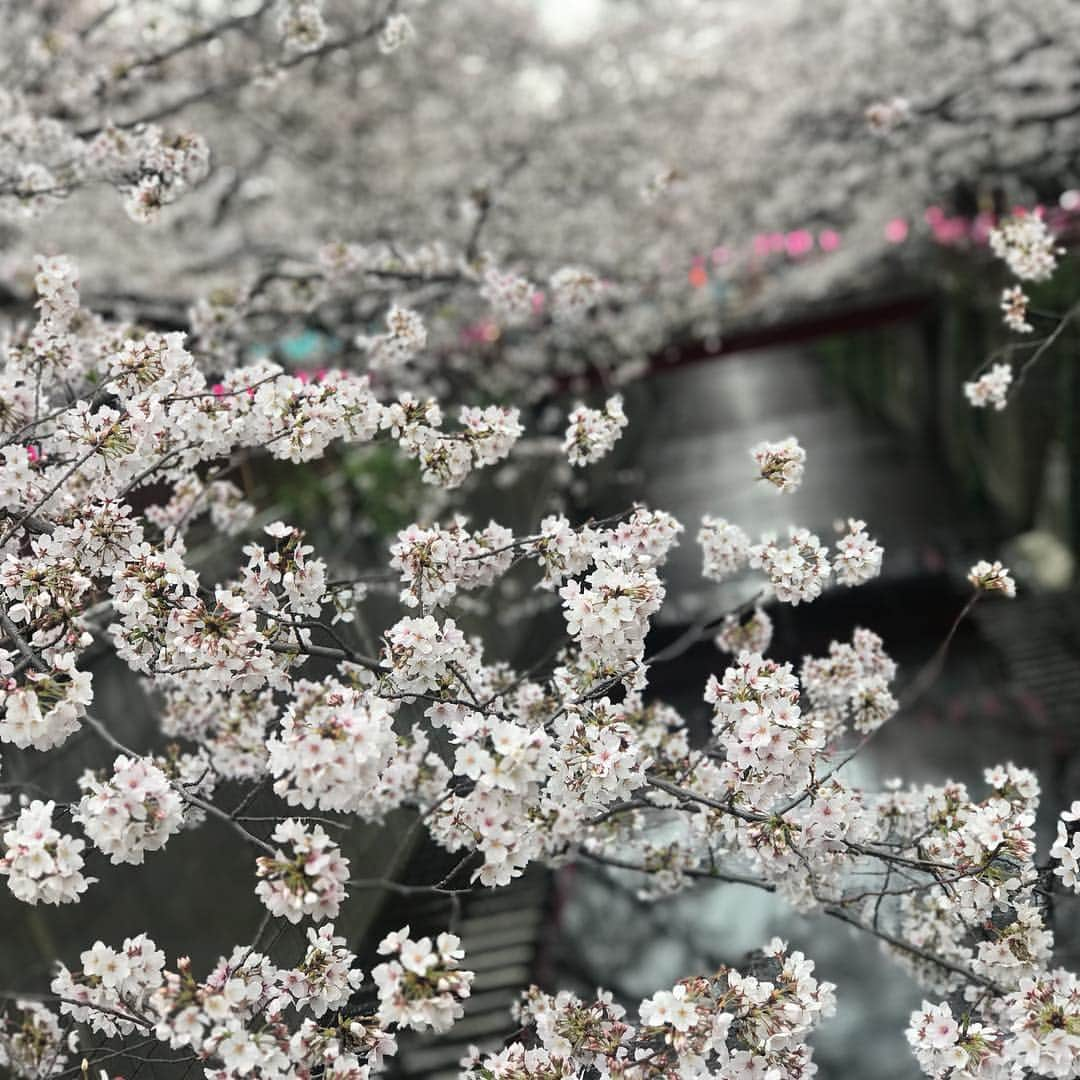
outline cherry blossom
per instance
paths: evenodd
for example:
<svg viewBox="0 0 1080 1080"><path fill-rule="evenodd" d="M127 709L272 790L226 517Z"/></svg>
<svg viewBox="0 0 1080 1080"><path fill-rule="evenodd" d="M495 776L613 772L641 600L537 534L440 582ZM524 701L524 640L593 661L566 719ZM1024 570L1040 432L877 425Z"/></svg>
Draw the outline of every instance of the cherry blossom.
<svg viewBox="0 0 1080 1080"><path fill-rule="evenodd" d="M846 533L837 540L832 565L837 584L852 586L863 584L880 574L884 551L882 547L873 540L865 530L865 522L848 518Z"/></svg>
<svg viewBox="0 0 1080 1080"><path fill-rule="evenodd" d="M800 485L803 477L806 454L793 435L778 442L763 442L752 448L751 455L757 464L760 472L760 477L774 486L780 493L790 493L796 491Z"/></svg>
<svg viewBox="0 0 1080 1080"><path fill-rule="evenodd" d="M103 779L88 771L80 779L79 784L84 793L72 818L81 824L88 838L116 864L125 863L142 864L146 853L159 850L183 824L183 799L161 769L150 761L120 755L115 759L111 777Z"/></svg>
<svg viewBox="0 0 1080 1080"><path fill-rule="evenodd" d="M406 44L415 36L415 30L409 18L405 14L398 13L389 17L379 35L378 42L380 51L385 54L393 53Z"/></svg>
<svg viewBox="0 0 1080 1080"><path fill-rule="evenodd" d="M55 1074L65 1069L69 1060L59 1019L51 1010L36 1001L16 1000L13 1008L7 1006L0 1014L0 1063L18 1080L32 1080L50 1070Z"/></svg>
<svg viewBox="0 0 1080 1080"><path fill-rule="evenodd" d="M19 814L14 825L3 833L4 854L0 861L0 875L6 876L8 887L19 900L32 905L39 903L54 904L78 902L79 896L95 880L82 875L84 842L58 830L51 823L57 804L34 799Z"/></svg>
<svg viewBox="0 0 1080 1080"><path fill-rule="evenodd" d="M1006 326L1011 330L1018 333L1029 333L1033 332L1033 327L1027 320L1027 308L1031 299L1025 294L1020 286L1014 286L1003 290L1000 306L1003 313L1003 319Z"/></svg>
<svg viewBox="0 0 1080 1080"><path fill-rule="evenodd" d="M767 536L749 549L749 566L764 570L778 599L796 606L801 602L809 602L821 595L832 572L828 557L828 550L817 537L806 529L790 526L787 546L780 546L776 538Z"/></svg>
<svg viewBox="0 0 1080 1080"><path fill-rule="evenodd" d="M255 891L271 913L296 924L306 916L318 921L325 918L336 919L342 900L346 897L345 885L350 864L320 825L308 831L298 820L286 819L275 828L272 838L275 843L290 846L289 855L279 848L274 857L262 856L257 860L257 875L260 880Z"/></svg>
<svg viewBox="0 0 1080 1080"><path fill-rule="evenodd" d="M733 655L748 652L763 654L768 650L773 634L773 622L766 612L760 608L755 608L746 619L742 619L737 615L726 616L720 631L713 640L718 649Z"/></svg>
<svg viewBox="0 0 1080 1080"><path fill-rule="evenodd" d="M993 366L976 380L964 384L964 392L972 406L981 408L990 406L999 411L1006 407L1009 388L1013 380L1012 366L1007 363L993 364Z"/></svg>
<svg viewBox="0 0 1080 1080"><path fill-rule="evenodd" d="M386 314L387 332L374 338L358 338L356 344L368 352L370 368L375 371L399 368L410 360L427 345L427 332L421 316L414 310L393 306Z"/></svg>
<svg viewBox="0 0 1080 1080"><path fill-rule="evenodd" d="M448 933L439 934L433 943L427 936L415 941L409 938L409 927L385 937L378 947L379 954L392 958L374 967L371 974L379 993L379 1022L420 1030L430 1028L436 1032L447 1031L463 1013L462 1001L469 997L473 974L458 967L464 955L458 936Z"/></svg>
<svg viewBox="0 0 1080 1080"><path fill-rule="evenodd" d="M704 565L702 573L705 577L715 581L721 581L739 571L750 559L751 546L749 537L740 527L723 519L706 516L698 533L697 539L703 550Z"/></svg>
<svg viewBox="0 0 1080 1080"><path fill-rule="evenodd" d="M606 402L603 410L593 410L580 405L570 413L563 449L572 465L580 466L596 462L610 452L628 421L623 411L621 397L616 395Z"/></svg>
<svg viewBox="0 0 1080 1080"><path fill-rule="evenodd" d="M104 1035L130 1034L139 1027L138 1020L146 1010L150 994L159 988L166 957L144 933L125 940L121 947L113 948L100 941L81 954L81 971L71 972L63 964L51 984L51 990L63 1000L59 1010Z"/></svg>
<svg viewBox="0 0 1080 1080"><path fill-rule="evenodd" d="M1060 877L1064 886L1080 894L1080 829L1074 824L1080 820L1080 800L1071 805L1070 809L1062 812L1058 818L1056 839L1050 850L1050 858L1061 864L1052 870L1056 876Z"/></svg>
<svg viewBox="0 0 1080 1080"><path fill-rule="evenodd" d="M1057 265L1057 256L1062 253L1042 216L1037 213L1028 213L1006 219L990 233L989 242L994 254L1006 262L1011 273L1022 280L1038 282L1050 279Z"/></svg>
<svg viewBox="0 0 1080 1080"><path fill-rule="evenodd" d="M967 578L977 590L991 592L1001 592L1005 597L1012 598L1016 596L1016 586L1007 569L998 560L992 563L983 560L971 567Z"/></svg>
<svg viewBox="0 0 1080 1080"><path fill-rule="evenodd" d="M887 135L897 128L909 122L911 118L911 104L906 98L896 97L888 100L875 102L868 106L865 114L867 123L870 129L874 134L882 136Z"/></svg>
<svg viewBox="0 0 1080 1080"><path fill-rule="evenodd" d="M1029 204L1030 146L1042 146L1045 177L1068 175L1076 129L1066 46L1077 22L1064 0L1034 15L1016 0L994 7L992 41L958 14L939 48L903 4L842 5L790 35L790 5L758 5L731 19L715 5L612 5L597 41L564 41L528 6L470 1L410 8L305 0L162 11L84 0L58 6L12 5L0 46L0 215L4 219L0 339L0 742L18 765L3 774L0 874L20 902L76 903L101 871L105 889L150 853L219 835L241 853L230 865L264 906L260 928L201 973L139 932L62 959L48 988L15 988L0 1017L0 1063L16 1076L61 1076L152 1040L217 1080L326 1076L359 1080L383 1070L401 1029L445 1033L462 1015L474 981L454 933L390 933L367 979L340 918L349 890L417 890L442 899L505 886L534 865L591 864L659 903L706 880L764 888L806 915L842 922L914 976L926 998L907 1030L917 1065L930 1077L1078 1074L1077 980L1055 960L1054 911L1078 885L1078 803L1060 816L1048 854L1037 845L1038 779L1007 761L974 782L878 783L849 763L902 709L886 641L858 626L796 664L768 658L776 604L809 604L832 586L859 587L880 575L884 551L857 515L841 523L831 551L805 523L777 515L757 544L723 505L700 525L703 577L729 588L702 590L703 619L669 646L653 647L681 522L637 501L597 521L586 469L612 451L635 415L626 383L726 334L729 316L757 321L917 254L916 207L952 258L999 256L1015 282L991 298L1016 334L955 393L999 411L1074 315L1039 339L1043 289L1063 259L1069 211L983 212L970 224L934 205L946 186L986 175ZM610 995L528 990L514 1010L521 1032L463 1065L464 1077L805 1078L816 1071L809 1038L835 1002L808 959L774 939L744 964L658 986L628 1012ZM440 884L352 878L335 829L381 828L389 814L458 861ZM663 700L655 667L710 636L727 655L695 689L712 712L704 724ZM354 479L366 505L368 469L403 477L403 514L374 539L327 477ZM760 109L712 92L718 58L737 75L741 57L791 83ZM800 489L807 455L791 436L750 448L758 477L783 494ZM94 674L101 656L150 703L134 749ZM487 523L465 517L466 500L532 482L543 471L525 521L509 499ZM510 662L499 631L539 612L551 618L526 665ZM324 546L322 523L278 496L318 484L347 543ZM971 601L1016 587L999 561L970 568ZM90 768L77 779L61 763L77 739ZM804 184L806 162L830 162L830 184ZM835 61L841 36L870 82ZM892 205L873 198L900 177L905 188ZM297 338L321 355L296 361Z"/></svg>

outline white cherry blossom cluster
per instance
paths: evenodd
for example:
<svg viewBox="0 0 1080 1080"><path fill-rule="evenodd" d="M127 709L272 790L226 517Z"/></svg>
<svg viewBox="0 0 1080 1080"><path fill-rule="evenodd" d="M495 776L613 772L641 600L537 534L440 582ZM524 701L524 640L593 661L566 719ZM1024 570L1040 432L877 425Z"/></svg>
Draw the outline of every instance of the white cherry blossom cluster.
<svg viewBox="0 0 1080 1080"><path fill-rule="evenodd" d="M465 956L458 937L449 933L439 934L433 943L427 936L413 941L409 936L410 928L406 926L383 939L378 948L379 954L391 958L373 968L371 974L379 995L378 1020L385 1025L392 1024L421 1031L429 1028L436 1032L447 1032L463 1014L463 1001L469 997L474 973L459 968L459 961Z"/></svg>
<svg viewBox="0 0 1080 1080"><path fill-rule="evenodd" d="M723 781L732 792L740 791L755 805L765 807L786 790L797 790L802 778L808 776L815 757L826 745L823 724L802 713L799 703L799 683L789 663L781 665L752 653L742 653L720 679L710 675L703 699L714 707L713 729L717 743L724 751Z"/></svg>
<svg viewBox="0 0 1080 1080"><path fill-rule="evenodd" d="M56 1014L37 1001L16 999L0 1008L0 1063L16 1080L30 1080L60 1074L67 1068L69 1058L65 1052L66 1044L65 1033Z"/></svg>
<svg viewBox="0 0 1080 1080"><path fill-rule="evenodd" d="M367 352L369 365L372 371L396 371L418 355L427 346L428 334L422 316L414 310L393 305L388 311L386 317L387 332L374 337L357 337L356 345Z"/></svg>
<svg viewBox="0 0 1080 1080"><path fill-rule="evenodd" d="M474 1056L465 1062L465 1080L519 1080L526 1078L577 1076L593 1068L601 1075L655 1080L676 1075L707 1075L725 1080L754 1076L791 1080L812 1075L816 1069L806 1039L819 1022L835 1011L834 986L813 978L813 964L798 952L788 952L786 944L775 938L760 954L761 976L747 975L727 966L710 977L689 977L641 1002L639 1009L640 1024L635 1026L608 992L599 991L596 999L589 1003L566 991L551 996L532 986L517 1009L522 1027L534 1034L534 1040L514 1042L495 1053Z"/></svg>
<svg viewBox="0 0 1080 1080"><path fill-rule="evenodd" d="M16 898L28 904L56 904L76 902L94 880L82 875L84 841L60 832L51 822L57 804L35 800L21 810L14 824L3 832L3 855L0 859L0 875L6 877L9 889Z"/></svg>
<svg viewBox="0 0 1080 1080"><path fill-rule="evenodd" d="M0 669L0 741L22 748L32 747L38 750L48 750L60 745L81 728L80 720L93 698L91 673L76 670L73 654L65 654L53 657L53 671L46 673L29 669L25 674L25 681L21 686L11 674L3 675L3 663Z"/></svg>
<svg viewBox="0 0 1080 1080"><path fill-rule="evenodd" d="M421 618L407 617L400 620L386 631L382 663L391 672L394 684L400 692L407 694L438 693L451 691L460 684L464 672L470 668L472 655L468 643L453 619L447 619L441 624L430 615Z"/></svg>
<svg viewBox="0 0 1080 1080"><path fill-rule="evenodd" d="M214 1080L234 1080L251 1075L274 1080L317 1074L342 1078L366 1075L368 1067L378 1069L397 1048L393 1036L375 1023L374 1018L346 1012L352 993L362 980L362 973L352 967L355 958L329 924L317 930L309 929L305 951L296 968L280 968L251 947L237 946L228 957L222 957L203 982L195 979L188 957L179 959L176 972L166 971L148 1002L147 1015L154 1020L153 1036L175 1050L189 1047L210 1066L206 1075ZM323 1019L332 1008L335 1018Z"/></svg>
<svg viewBox="0 0 1080 1080"><path fill-rule="evenodd" d="M256 436L274 457L298 463L322 456L331 442L338 438L359 442L371 441L381 428L393 428L391 414L382 408L371 394L367 377L331 370L320 380L313 381L283 374L275 378L273 371L239 369L221 382L222 392L200 410L205 418L203 425L224 426L227 446L232 430ZM395 430L395 437L402 437L414 431L409 423Z"/></svg>
<svg viewBox="0 0 1080 1080"><path fill-rule="evenodd" d="M327 29L320 5L316 0L282 0L278 17L277 29L286 50L293 53L302 53L311 52L322 46L327 37Z"/></svg>
<svg viewBox="0 0 1080 1080"><path fill-rule="evenodd" d="M1058 256L1063 253L1042 216L1036 212L1009 217L1000 222L989 234L989 243L993 254L1005 261L1011 273L1020 280L1037 282L1049 280L1056 268Z"/></svg>
<svg viewBox="0 0 1080 1080"><path fill-rule="evenodd" d="M1018 989L1005 999L1004 1022L1012 1037L1006 1044L1006 1057L1009 1062L1036 1075L1063 1079L1076 1076L1080 1069L1080 982L1075 975L1063 969L1056 969L1034 977L1023 979Z"/></svg>
<svg viewBox="0 0 1080 1080"><path fill-rule="evenodd" d="M454 797L439 804L429 824L430 835L447 851L476 850L482 854L484 862L473 872L472 879L487 887L505 886L522 873L527 865L541 855L545 848L544 837L530 820L531 803L497 788L478 788L467 795Z"/></svg>
<svg viewBox="0 0 1080 1080"><path fill-rule="evenodd" d="M488 586L509 569L514 556L512 531L492 521L483 530L467 530L467 519L458 514L450 526L444 528L436 524L426 529L414 524L397 533L397 542L391 546L390 567L401 571L401 580L407 584L400 594L401 601L410 607L444 605L453 598L458 589L475 589Z"/></svg>
<svg viewBox="0 0 1080 1080"><path fill-rule="evenodd" d="M605 291L605 285L593 272L579 267L566 266L556 271L549 280L551 313L558 322L574 325L581 322L598 303Z"/></svg>
<svg viewBox="0 0 1080 1080"><path fill-rule="evenodd" d="M164 749L164 753L153 755L153 764L164 774L177 790L206 802L211 802L219 777L207 749L201 744L192 752L183 751L177 743L170 743ZM181 827L186 830L198 828L206 821L206 810L189 801L185 806Z"/></svg>
<svg viewBox="0 0 1080 1080"><path fill-rule="evenodd" d="M79 271L74 261L66 255L43 256L38 254L36 261L37 270L33 281L38 298L35 306L40 310L42 320L53 323L62 328L68 324L80 306L79 285Z"/></svg>
<svg viewBox="0 0 1080 1080"><path fill-rule="evenodd" d="M683 524L663 510L651 510L642 506L636 506L631 514L618 522L609 530L598 535L598 540L616 548L629 551L640 560L649 565L658 567L663 565L671 549L678 545L678 536L685 531Z"/></svg>
<svg viewBox="0 0 1080 1080"><path fill-rule="evenodd" d="M546 795L562 811L584 816L585 811L596 812L615 802L628 799L646 783L646 770L653 761L631 724L627 722L626 710L604 697L584 705L570 705L554 723L556 746L552 777L547 786Z"/></svg>
<svg viewBox="0 0 1080 1080"><path fill-rule="evenodd" d="M854 519L848 519L845 532L842 526L837 530L843 533L836 542L832 565L836 582L841 585L852 586L862 585L880 575L884 550L866 531L866 522Z"/></svg>
<svg viewBox="0 0 1080 1080"><path fill-rule="evenodd" d="M341 903L347 896L345 885L348 879L349 861L341 856L339 848L319 824L308 831L300 821L288 819L276 825L272 838L275 843L289 846L289 855L279 847L274 856L260 856L257 860L257 876L260 880L254 891L274 917L283 917L295 924L305 917L318 921L337 918Z"/></svg>
<svg viewBox="0 0 1080 1080"><path fill-rule="evenodd" d="M607 400L603 410L590 409L580 404L568 415L568 424L562 448L572 466L582 466L594 463L604 457L612 450L628 421L623 409L621 396L615 395Z"/></svg>
<svg viewBox="0 0 1080 1080"><path fill-rule="evenodd" d="M491 305L499 322L509 326L519 325L528 321L536 314L539 295L534 285L525 277L512 273L502 272L493 266L484 273L484 284L479 294Z"/></svg>
<svg viewBox="0 0 1080 1080"><path fill-rule="evenodd" d="M80 540L77 529L70 532L62 530L59 536L34 538L29 556L18 556L9 551L0 569L0 581L11 601L6 615L16 624L28 623L54 610L70 615L81 608L85 596L93 584L93 579L84 572L72 549Z"/></svg>
<svg viewBox="0 0 1080 1080"><path fill-rule="evenodd" d="M600 541L597 532L586 526L576 530L563 515L550 515L540 522L539 535L529 547L544 574L539 586L546 590L553 590L559 587L566 578L576 576L584 572L591 564L595 545Z"/></svg>
<svg viewBox="0 0 1080 1080"><path fill-rule="evenodd" d="M994 935L985 939L992 947L979 949L979 962L999 984L1011 982L1035 969L1018 967L1016 961L1025 955L1031 964L1048 954L1040 916L1026 907L1036 900L1032 891L1037 882L1033 825L1038 804L1039 787L1032 772L1009 765L985 771L990 795L976 803L963 785L954 783L879 796L872 828L880 837L889 834L909 842L917 857L951 869L955 881L948 899L913 894L902 897L898 909L899 925L904 935L922 932L946 955L968 962L975 952L968 937L971 924L995 918L997 942L1016 938L1017 953L994 955ZM938 989L956 988L942 972L908 957L922 981Z"/></svg>
<svg viewBox="0 0 1080 1080"><path fill-rule="evenodd" d="M326 566L324 560L309 558L314 550L312 545L303 543L303 532L282 522L272 522L262 530L275 541L275 550L268 552L261 546L253 543L243 547L249 561L242 569L242 586L246 600L259 610L283 610L296 615L318 616L322 609L326 590Z"/></svg>
<svg viewBox="0 0 1080 1080"><path fill-rule="evenodd" d="M684 980L670 992L663 992L642 1003L639 1010L643 1027L662 1031L664 1045L669 1045L680 1057L712 1059L713 1074L727 1079L769 1071L780 1077L795 1077L813 1069L810 1049L804 1040L816 1025L835 1011L834 985L813 978L814 964L797 951L789 953L786 943L775 938L762 949L763 972L761 977L727 969L710 978Z"/></svg>
<svg viewBox="0 0 1080 1080"><path fill-rule="evenodd" d="M569 635L587 655L620 671L638 663L644 655L644 640L649 628L649 619L661 606L664 596L664 587L654 569L647 563L618 548L610 548L595 555L595 569L584 578L584 587L573 579L559 589Z"/></svg>
<svg viewBox="0 0 1080 1080"><path fill-rule="evenodd" d="M1007 1076L1002 1058L1003 1039L1000 1032L979 1022L965 1022L963 1029L958 1024L948 1003L934 1004L924 1001L921 1010L913 1013L906 1034L917 1061L925 1074L938 1080L950 1077L984 1077Z"/></svg>
<svg viewBox="0 0 1080 1080"><path fill-rule="evenodd" d="M741 570L749 562L751 548L750 539L742 528L722 518L707 516L702 519L702 526L696 538L703 551L703 576L714 581L722 581Z"/></svg>
<svg viewBox="0 0 1080 1080"><path fill-rule="evenodd" d="M507 457L524 430L519 420L520 412L516 409L493 405L485 407L462 407L459 413L461 428L460 437L468 447L475 464L481 466L493 465Z"/></svg>
<svg viewBox="0 0 1080 1080"><path fill-rule="evenodd" d="M457 544L438 526L427 528L412 524L397 534L397 542L391 546L390 567L401 571L401 580L407 584L400 594L401 601L412 608L425 603L433 605L444 604L456 593L461 570Z"/></svg>
<svg viewBox="0 0 1080 1080"><path fill-rule="evenodd" d="M451 489L460 486L475 466L492 465L506 457L523 432L518 409L492 405L485 408L463 406L459 413L461 431L448 433L441 430L442 414L434 402L421 403L406 394L382 413L381 425L397 438L406 455L419 461L423 480Z"/></svg>
<svg viewBox="0 0 1080 1080"><path fill-rule="evenodd" d="M934 1003L924 1001L921 1009L913 1014L906 1036L924 1073L936 1080L964 1077L1010 1078L1032 1076L1062 1078L1074 1077L1080 1067L1080 985L1072 973L1059 969L1041 976L1022 979L1018 989L976 1011L981 1020L966 1012L957 1018L948 1002Z"/></svg>
<svg viewBox="0 0 1080 1080"><path fill-rule="evenodd" d="M247 1074L257 1065L264 1068L269 1064L287 1067L288 1061L281 1062L277 1037L282 1033L266 1022L282 997L282 972L263 954L250 947L237 946L229 957L222 957L204 982L197 981L191 971L190 958L179 958L176 972L164 971L148 1002L147 1015L155 1021L154 1036L174 1049L191 1047L206 1057L225 1061L227 1069L240 1067L239 1075ZM249 1034L246 1026L253 1021L270 1038L261 1043L258 1032ZM229 1070L225 1077L237 1075Z"/></svg>
<svg viewBox="0 0 1080 1080"><path fill-rule="evenodd" d="M868 630L860 628L855 630L851 644L831 643L828 657L819 658L806 657L800 671L800 685L815 718L823 722L831 736L847 723L857 732L864 735L874 731L894 715L900 706L889 688L896 671L896 664L885 654L881 637Z"/></svg>
<svg viewBox="0 0 1080 1080"><path fill-rule="evenodd" d="M290 1004L298 1009L309 1011L318 1019L330 1010L343 1008L363 979L363 973L353 966L357 958L347 947L346 938L335 934L334 923L327 923L318 928L308 927L307 932L308 949L296 968L283 973L283 988Z"/></svg>
<svg viewBox="0 0 1080 1080"><path fill-rule="evenodd" d="M1080 893L1080 824L1080 799L1072 803L1071 807L1060 814L1057 823L1057 835L1049 853L1051 859L1060 864L1054 867L1053 872L1067 889Z"/></svg>
<svg viewBox="0 0 1080 1080"><path fill-rule="evenodd" d="M716 647L722 651L735 656L743 652L763 654L767 651L771 643L773 634L773 621L761 607L757 607L745 618L741 618L737 615L726 616L719 633L713 639Z"/></svg>
<svg viewBox="0 0 1080 1080"><path fill-rule="evenodd" d="M126 939L120 948L112 948L99 940L80 955L81 971L71 972L62 963L50 987L53 993L62 998L61 1013L89 1026L91 1030L109 1037L131 1033L139 1027L139 1019L145 1014L149 997L161 984L166 955L143 933L135 937Z"/></svg>
<svg viewBox="0 0 1080 1080"><path fill-rule="evenodd" d="M0 500L8 506L32 505L32 494L35 487L36 463L27 447L15 444L3 447L0 451ZM26 387L21 386L6 394L5 407L8 414L8 424L20 425L33 417L33 407L25 393ZM6 425L0 419L0 430L5 430Z"/></svg>
<svg viewBox="0 0 1080 1080"><path fill-rule="evenodd" d="M227 608L209 609L196 596L199 578L185 563L181 547L175 541L157 550L148 543L132 545L127 560L115 569L109 589L117 619L110 628L118 654L134 670L149 673L161 667L213 669L214 680L223 690L231 686L231 675L252 674L256 685L265 680L274 662L257 641L255 615L241 603L222 597L240 610L231 612Z"/></svg>
<svg viewBox="0 0 1080 1080"><path fill-rule="evenodd" d="M371 693L361 691L332 679L321 683L299 682L296 687L296 702L285 712L279 731L266 740L268 770L275 779L274 791L291 806L353 812L370 819L380 817L384 808L376 797L381 776L390 763L396 748L391 704Z"/></svg>
<svg viewBox="0 0 1080 1080"><path fill-rule="evenodd" d="M378 37L378 48L384 54L390 54L395 52L415 37L415 29L407 15L400 13L389 15Z"/></svg>
<svg viewBox="0 0 1080 1080"><path fill-rule="evenodd" d="M289 1056L295 1067L314 1073L321 1068L326 1077L347 1080L352 1077L360 1078L383 1070L385 1060L397 1052L396 1038L373 1018L359 1017L346 1019L334 1025L306 1018L289 1040Z"/></svg>
<svg viewBox="0 0 1080 1080"><path fill-rule="evenodd" d="M151 332L139 339L128 337L108 359L108 380L106 387L121 398L132 398L151 389L164 395L189 392L201 388L201 382L195 370L193 358L184 346L184 334L177 332L163 334Z"/></svg>
<svg viewBox="0 0 1080 1080"><path fill-rule="evenodd" d="M399 735L395 756L381 775L379 785L369 796L371 803L385 811L407 802L424 812L436 806L445 796L452 774L442 757L431 748L431 742L425 731L415 729Z"/></svg>
<svg viewBox="0 0 1080 1080"><path fill-rule="evenodd" d="M822 594L832 571L828 556L829 548L821 544L818 537L805 528L790 526L788 530L788 545L781 546L774 536L765 536L760 543L749 548L749 566L762 570L766 574L778 600L796 606L800 603L813 601Z"/></svg>
<svg viewBox="0 0 1080 1080"><path fill-rule="evenodd" d="M297 1070L289 1057L289 1030L281 1020L274 1018L255 1025L245 1023L232 1013L218 1021L202 1044L200 1053L203 1058L220 1061L222 1067L206 1070L207 1080L232 1080L255 1073L259 1076L283 1080Z"/></svg>
<svg viewBox="0 0 1080 1080"><path fill-rule="evenodd" d="M267 761L266 730L271 721L277 719L279 712L270 691L229 693L206 687L198 677L185 674L161 681L157 688L163 696L161 716L162 733L169 738L182 738L197 742L209 756L216 777L242 780L259 778L264 775Z"/></svg>
<svg viewBox="0 0 1080 1080"><path fill-rule="evenodd" d="M758 467L760 478L771 484L781 493L791 493L797 490L801 484L805 468L806 453L793 435L777 442L764 441L754 446L750 452Z"/></svg>
<svg viewBox="0 0 1080 1080"><path fill-rule="evenodd" d="M479 789L508 791L513 794L524 795L545 779L548 771L550 737L541 728L533 731L510 721L486 717L481 713L463 709L448 725L455 748L453 769L455 774L473 780Z"/></svg>
<svg viewBox="0 0 1080 1080"><path fill-rule="evenodd" d="M1013 379L1012 365L1008 363L997 363L975 381L966 382L963 387L965 395L972 406L978 408L992 407L999 411L1004 409L1008 403L1008 392Z"/></svg>
<svg viewBox="0 0 1080 1080"><path fill-rule="evenodd" d="M1029 333L1033 332L1033 327L1027 320L1027 310L1030 300L1021 287L1017 285L1003 290L1000 305L1005 325L1011 330L1018 333Z"/></svg>
<svg viewBox="0 0 1080 1080"><path fill-rule="evenodd" d="M989 562L982 560L971 567L968 576L968 580L977 590L989 592L1001 592L1006 598L1014 598L1016 594L1016 587L1015 582L1000 561Z"/></svg>
<svg viewBox="0 0 1080 1080"><path fill-rule="evenodd" d="M217 480L206 485L195 474L178 480L167 503L146 507L145 518L156 526L169 538L190 529L202 514L208 513L212 526L226 535L237 535L245 529L255 514L254 506L244 498L243 492L231 481Z"/></svg>
<svg viewBox="0 0 1080 1080"><path fill-rule="evenodd" d="M483 856L483 861L471 877L486 887L503 886L522 873L525 867L543 853L549 840L542 826L540 809L552 767L551 738L524 714L520 723L484 718L473 711L459 706L434 706L434 710L446 710L446 722L459 746L455 749L454 772L468 779L469 785L447 797L443 794L433 805L428 829L437 842L448 851L475 850ZM495 777L483 775L476 766L479 761L490 761Z"/></svg>
<svg viewBox="0 0 1080 1080"><path fill-rule="evenodd" d="M977 943L975 958L971 962L972 971L1005 987L1014 988L1022 980L1040 971L1052 958L1055 937L1046 925L1043 911L1035 904L1016 899L1010 911L983 930L987 938Z"/></svg>
<svg viewBox="0 0 1080 1080"><path fill-rule="evenodd" d="M127 863L141 864L147 852L159 851L184 824L183 799L163 771L149 759L129 758L122 754L115 759L111 776L107 779L100 778L91 771L84 772L78 781L83 795L72 815L98 849L109 856L113 864Z"/></svg>
<svg viewBox="0 0 1080 1080"><path fill-rule="evenodd" d="M120 136L116 128L108 127L99 134L89 149L90 157L112 174L119 190L125 194L124 208L130 218L141 225L158 221L162 208L173 203L206 178L210 168L210 148L201 135L193 132L167 133L153 125L145 125L133 135Z"/></svg>
<svg viewBox="0 0 1080 1080"><path fill-rule="evenodd" d="M282 1019L288 1007L320 1017L333 1007L344 1008L363 975L351 967L355 958L331 927L309 931L307 948L295 969L281 969L251 946L236 946L229 957L222 957L202 983L193 978L189 958L179 959L176 972L164 971L164 955L143 933L114 950L100 942L82 954L83 970L74 973L61 968L52 990L64 998L61 1010L104 1035L122 1035L134 1029L151 1034L174 1050L190 1048L209 1066L206 1075L217 1080L235 1080L252 1074L276 1080L309 1075L312 1068L325 1068L327 1076L353 1076L363 1062L377 1068L397 1048L392 1037L366 1017L338 1015L337 1022L317 1024L308 1016L294 1030ZM338 1062L345 1063L345 1072L336 1071Z"/></svg>
<svg viewBox="0 0 1080 1080"><path fill-rule="evenodd" d="M93 498L78 517L61 521L47 534L37 537L31 548L35 554L54 568L65 566L71 569L71 582L81 584L100 574L112 574L130 558L132 546L145 542L145 526L135 515L130 505L118 498ZM73 595L66 588L62 594L65 598L64 608L81 609L84 594ZM23 584L33 580L33 570L27 566Z"/></svg>
<svg viewBox="0 0 1080 1080"><path fill-rule="evenodd" d="M905 98L897 96L887 100L877 101L868 106L865 112L866 121L871 133L880 136L886 135L909 122L911 115L911 103Z"/></svg>
<svg viewBox="0 0 1080 1080"><path fill-rule="evenodd" d="M279 684L284 680L281 671L285 663L261 631L258 612L240 592L239 586L229 589L217 587L212 602L200 600L188 601L174 608L165 623L166 648L157 656L157 664L163 674L188 670L201 670L208 684L228 688L256 690L267 684Z"/></svg>

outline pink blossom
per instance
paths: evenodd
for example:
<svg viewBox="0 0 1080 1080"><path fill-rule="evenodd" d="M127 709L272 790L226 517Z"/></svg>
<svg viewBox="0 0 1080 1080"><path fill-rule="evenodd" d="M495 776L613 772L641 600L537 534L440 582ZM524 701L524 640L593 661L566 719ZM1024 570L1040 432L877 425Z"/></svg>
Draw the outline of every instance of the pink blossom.
<svg viewBox="0 0 1080 1080"><path fill-rule="evenodd" d="M884 234L887 241L893 244L898 244L902 243L907 239L909 228L906 219L898 217L889 220L886 224L884 230Z"/></svg>
<svg viewBox="0 0 1080 1080"><path fill-rule="evenodd" d="M814 242L812 234L807 229L798 229L787 234L785 238L785 245L787 253L790 257L797 258L806 254L812 250Z"/></svg>
<svg viewBox="0 0 1080 1080"><path fill-rule="evenodd" d="M840 247L841 241L840 235L834 230L830 229L826 229L819 232L818 237L818 244L820 249L824 252L831 252L836 250Z"/></svg>

